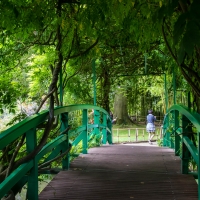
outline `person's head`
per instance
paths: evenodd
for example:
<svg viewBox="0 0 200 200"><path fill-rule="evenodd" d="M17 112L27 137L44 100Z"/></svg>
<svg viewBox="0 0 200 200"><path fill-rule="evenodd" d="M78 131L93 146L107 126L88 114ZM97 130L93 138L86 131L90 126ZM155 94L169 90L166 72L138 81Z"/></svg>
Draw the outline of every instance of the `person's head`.
<svg viewBox="0 0 200 200"><path fill-rule="evenodd" d="M148 114L152 114L154 112L152 110L148 110Z"/></svg>

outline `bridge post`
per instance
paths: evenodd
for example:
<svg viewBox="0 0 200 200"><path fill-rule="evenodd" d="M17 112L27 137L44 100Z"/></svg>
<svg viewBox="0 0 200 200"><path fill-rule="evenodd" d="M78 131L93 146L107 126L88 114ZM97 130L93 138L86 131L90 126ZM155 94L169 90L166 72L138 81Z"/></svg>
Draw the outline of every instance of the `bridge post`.
<svg viewBox="0 0 200 200"><path fill-rule="evenodd" d="M173 138L173 134L168 133L169 135L170 148L175 149L175 132L171 132L174 133L174 140ZM174 124L175 122L175 113L173 112L171 113L174 120ZM174 130L173 129L173 131L174 131Z"/></svg>
<svg viewBox="0 0 200 200"><path fill-rule="evenodd" d="M61 67L59 75L60 85L60 105L63 106L63 83L62 79L63 75L62 71L62 67Z"/></svg>
<svg viewBox="0 0 200 200"><path fill-rule="evenodd" d="M163 146L168 146L169 148L170 144L170 134L167 130L167 129L169 125L169 116L167 115L165 115L165 120L164 118L165 124L163 126L163 135L164 133L163 142Z"/></svg>
<svg viewBox="0 0 200 200"><path fill-rule="evenodd" d="M29 200L38 200L38 165L36 157L34 157L33 160L33 167L30 171L30 173L28 177L28 183L27 196ZM37 144L36 129L34 128L26 132L26 145L27 153L30 153L36 148Z"/></svg>
<svg viewBox="0 0 200 200"><path fill-rule="evenodd" d="M61 127L60 131L62 132L66 130L68 127L69 126L68 121L68 112L64 113L62 113L61 116ZM69 169L70 159L69 153L63 158L62 163L62 168L63 170L67 170ZM63 145L64 147L63 152L67 151L70 145L69 142L69 136L67 131L66 136L67 134L67 138L65 142L65 145Z"/></svg>
<svg viewBox="0 0 200 200"><path fill-rule="evenodd" d="M173 68L173 103L176 104L176 78L175 65Z"/></svg>
<svg viewBox="0 0 200 200"><path fill-rule="evenodd" d="M109 144L113 144L112 137L112 122L109 120L107 125L108 127L111 131L111 133L109 132L107 132L107 139Z"/></svg>
<svg viewBox="0 0 200 200"><path fill-rule="evenodd" d="M95 63L96 59L93 59L92 61L92 65L93 79L93 90L94 98L93 96L94 100L94 105L96 105L96 74Z"/></svg>
<svg viewBox="0 0 200 200"><path fill-rule="evenodd" d="M168 98L167 85L167 81L166 74L164 74L164 87L165 95L165 99L166 113L168 109Z"/></svg>
<svg viewBox="0 0 200 200"><path fill-rule="evenodd" d="M180 156L180 137L177 132L176 130L179 128L179 117L178 119L179 115L179 113L176 109L174 112L174 127L175 141L175 154L176 156Z"/></svg>
<svg viewBox="0 0 200 200"><path fill-rule="evenodd" d="M82 142L83 149L82 153L85 154L89 153L88 152L88 126L87 128L88 124L88 114L87 109L84 109L82 115L82 125L85 126L86 126L86 130L83 131L83 144Z"/></svg>
<svg viewBox="0 0 200 200"><path fill-rule="evenodd" d="M104 112L103 114L103 125L106 126L106 128L103 128L102 132L103 134L103 144L106 144L107 141L107 116Z"/></svg>
<svg viewBox="0 0 200 200"><path fill-rule="evenodd" d="M184 136L188 136L190 139L189 134L189 132L193 132L191 131L191 127L189 122L190 122L183 114L182 117L182 161L181 168L182 174L188 174L188 168L190 156L190 153L187 147L183 141Z"/></svg>
<svg viewBox="0 0 200 200"><path fill-rule="evenodd" d="M100 122L100 114L98 110L94 110L94 124L99 124ZM95 134L98 135L99 133L99 127L95 127L94 130L95 128Z"/></svg>

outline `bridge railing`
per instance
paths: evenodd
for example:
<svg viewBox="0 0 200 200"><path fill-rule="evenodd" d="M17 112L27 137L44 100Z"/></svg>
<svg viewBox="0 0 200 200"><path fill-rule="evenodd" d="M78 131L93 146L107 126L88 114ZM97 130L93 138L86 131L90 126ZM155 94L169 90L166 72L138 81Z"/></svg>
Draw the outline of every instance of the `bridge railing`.
<svg viewBox="0 0 200 200"><path fill-rule="evenodd" d="M164 119L163 126L163 146L167 146L175 149L175 155L180 156L181 158L181 170L183 174L188 174L189 172L189 162L190 162L192 158L195 162L197 166L197 175L199 175L200 173L199 159L200 143L199 137L200 129L200 114L193 111L186 107L182 105L173 105L168 111ZM198 191L200 197L200 185L198 185ZM198 176L198 183L200 183L200 176Z"/></svg>
<svg viewBox="0 0 200 200"><path fill-rule="evenodd" d="M82 142L82 153L86 154L88 150L88 141L90 141L93 136L102 135L102 142L104 145L108 141L109 144L112 144L112 122L110 117L108 113L103 109L97 106L91 105L70 105L72 106L57 107L54 111L54 115L60 117L60 132L56 138L49 142L45 144L41 150L33 158L22 164L11 172L0 184L0 199L6 195L10 194L15 195L27 182L27 196L29 200L38 200L38 173L52 173L52 170L45 170L41 172L41 169L49 165L49 163L55 160L59 157L62 157L62 170L68 170L70 162L70 157L69 150L71 146L75 146ZM39 126L47 121L49 113L47 110L29 117L0 134L0 150L2 150L22 136L25 135L26 147L26 151L27 155L34 151L37 146L38 140L37 130ZM79 127L74 130L68 130L69 126L69 113L79 110L83 111L82 112L82 123ZM88 115L88 110L90 110L93 109L94 113L93 118L94 116L94 124L89 124ZM74 135L78 136L71 141L70 142L69 137Z"/></svg>

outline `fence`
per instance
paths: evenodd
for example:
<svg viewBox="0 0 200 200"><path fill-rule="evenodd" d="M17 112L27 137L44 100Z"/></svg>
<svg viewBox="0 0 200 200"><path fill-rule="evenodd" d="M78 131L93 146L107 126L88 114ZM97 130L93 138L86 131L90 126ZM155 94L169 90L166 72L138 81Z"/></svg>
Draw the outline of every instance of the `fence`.
<svg viewBox="0 0 200 200"><path fill-rule="evenodd" d="M114 128L112 129L113 139L113 143L131 142L144 142L148 141L148 133L146 132L146 128ZM154 137L153 140L157 140L162 138L162 128L160 127L156 127L156 132Z"/></svg>

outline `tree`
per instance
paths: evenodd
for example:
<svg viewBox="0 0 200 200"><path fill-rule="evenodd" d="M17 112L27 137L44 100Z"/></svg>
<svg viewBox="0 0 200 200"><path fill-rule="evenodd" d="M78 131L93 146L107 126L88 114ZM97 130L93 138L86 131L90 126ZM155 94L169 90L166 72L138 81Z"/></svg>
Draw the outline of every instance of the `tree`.
<svg viewBox="0 0 200 200"><path fill-rule="evenodd" d="M125 95L124 95L122 90L118 89L117 93L115 94L114 105L114 118L118 117L117 118L117 123L120 124L128 124L130 123L130 119L128 117L128 110L127 99Z"/></svg>
<svg viewBox="0 0 200 200"><path fill-rule="evenodd" d="M187 1L181 0L182 1L175 0L177 1L170 1L164 2L161 8L159 9L157 17L158 17L162 31L163 37L167 48L179 69L182 74L189 84L194 95L194 99L196 107L199 112L200 100L199 101L200 94L200 87L199 82L200 78L199 69L199 59L200 35L199 22L200 16L198 11L200 8L200 3L198 0L190 1L192 0Z"/></svg>
<svg viewBox="0 0 200 200"><path fill-rule="evenodd" d="M32 91L28 94L34 98L40 98L46 94L35 113L38 113L45 101L49 98L49 117L44 132L41 133L41 139L38 146L31 154L20 157L16 157L24 140L24 135L19 141L19 146L11 159L12 161L8 166L5 161L4 171L1 174L1 180L6 176L14 169L21 164L31 159L36 154L37 154L46 142L51 130L53 126L54 114L54 105L62 105L62 98L60 103L58 96L59 94L58 88L60 83L58 77L62 68L64 81L63 86L67 86L67 80L69 80L67 67L70 60L78 58L82 59L90 53L90 56L95 55L93 49L99 43L99 38L108 39L108 35L104 34L105 23L109 24L113 22L109 18L110 7L110 3L98 1L86 4L74 1L66 1L60 0L56 1L38 1L34 2L30 1L11 1L13 2L1 1L1 13L5 14L1 19L0 25L1 29L1 56L3 57L2 66L10 73L12 69L18 66L25 70L30 69L28 76L29 83L40 88L40 84L43 87L41 92ZM116 16L120 13L124 16L131 7L131 2L127 3L126 7L118 2L112 1L115 9L121 12L115 12ZM10 152L16 144L11 144L3 154ZM50 70L52 74L51 78L45 80L43 76L46 72L50 76ZM31 54L29 61L35 64L30 66L25 58ZM29 78L37 75L38 81L34 77L34 80ZM37 59L43 57L47 59ZM15 102L16 98L11 101ZM124 8L127 8L125 13ZM104 79L105 82L109 79ZM46 85L49 81L49 86Z"/></svg>
<svg viewBox="0 0 200 200"><path fill-rule="evenodd" d="M103 1L95 0L90 2L71 0L37 1L7 1L3 0L0 4L1 19L0 26L1 70L6 73L0 75L1 103L9 107L12 112L17 99L28 97L32 100L37 100L38 104L37 113L41 109L42 105L48 100L50 114L46 128L41 134L41 139L38 146L32 154L21 157L12 157L14 167L8 169L6 163L5 169L1 174L2 179L20 164L27 161L41 149L50 135L53 126L54 116L54 106L63 105L63 99L59 98L59 89L60 85L68 93L73 93L75 98L84 98L75 102L92 102L92 81L91 59L102 59L97 68L97 84L98 104L110 111L111 103L109 92L113 93L118 82L127 84L120 75L132 75L144 73L144 53L148 54L150 58L148 64L148 73L161 73L167 69L172 70L169 66L163 68L160 53L155 53L156 50L168 56L163 46L165 44L183 75L194 91L197 108L199 109L199 49L199 12L198 14L199 4L198 0L180 1L160 1L154 0L146 2L146 0L134 1ZM116 102L123 101L122 112L126 111L123 117L127 122L128 108L127 101L117 90ZM138 87L137 91L144 95L148 90ZM5 154L13 150L13 144L3 153ZM18 79L13 75L24 74L24 78ZM59 74L62 70L63 82L59 82ZM64 103L69 104L68 99L64 96ZM31 88L27 96L27 85ZM26 84L19 84L26 79ZM148 94L153 97L149 89ZM13 82L12 87L8 82ZM19 86L22 92L18 92ZM23 136L19 142L23 142ZM153 20L152 16L156 16Z"/></svg>
<svg viewBox="0 0 200 200"><path fill-rule="evenodd" d="M87 34L83 35L83 32L76 30L81 23L77 24L76 22L78 18L84 15L86 9L75 2L68 2L57 0L59 1L44 1L40 2L24 1L19 2L15 1L11 2L1 1L1 13L6 13L2 18L0 26L1 27L2 57L4 58L3 63L4 68L11 72L11 66L21 65L26 62L22 62L26 54L32 52L36 55L49 54L48 59L40 62L40 67L49 67L52 71L52 77L47 90L46 96L37 109L36 113L39 111L43 103L49 98L49 116L48 121L37 147L33 152L20 158L17 155L24 141L24 135L19 141L19 148L16 149L9 164L3 161L4 165L5 165L0 176L1 180L5 178L11 172L21 164L29 160L41 150L48 138L54 122L54 100L57 99L56 103L59 105L61 104L57 98L58 92L57 90L59 73L61 69L66 67L67 62L71 59L85 54L93 47L97 44L98 40L92 41L96 34L92 33L93 37L89 41L85 39L79 40L81 38L86 38ZM13 150L14 143L3 151L3 156ZM88 26L84 25L84 28L89 27L91 34L91 21L84 18ZM38 63L37 66L39 68Z"/></svg>

